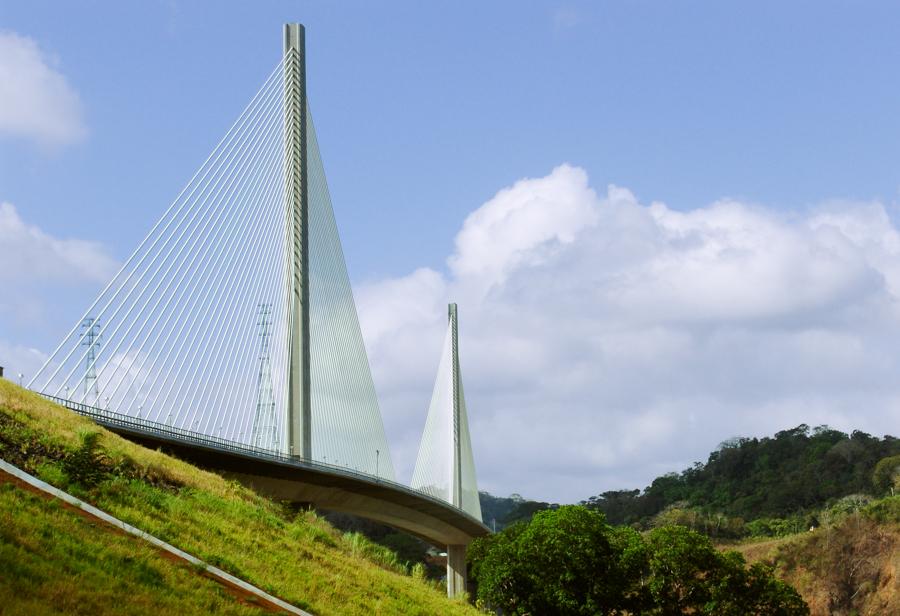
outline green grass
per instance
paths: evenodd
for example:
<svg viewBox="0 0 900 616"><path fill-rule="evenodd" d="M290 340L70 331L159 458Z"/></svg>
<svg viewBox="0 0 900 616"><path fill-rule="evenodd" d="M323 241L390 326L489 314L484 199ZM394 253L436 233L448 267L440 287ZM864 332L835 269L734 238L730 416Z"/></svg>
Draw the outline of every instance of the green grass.
<svg viewBox="0 0 900 616"><path fill-rule="evenodd" d="M176 564L164 558L158 550L134 537L112 531L108 526L95 522L61 505L59 501L50 500L9 484L1 484L0 492L0 614L40 614L49 612L88 615L103 614L143 615L147 613L197 615L213 613L242 615L259 614L258 608L242 604L217 583L200 575L190 566Z"/></svg>
<svg viewBox="0 0 900 616"><path fill-rule="evenodd" d="M88 420L0 379L0 457L124 520L291 603L318 614L476 614L473 607L446 598L441 587L408 573L393 553L355 533L341 534L313 512L297 512L284 505L267 500L231 481L155 451L140 447L96 426ZM97 597L109 597L110 602L91 613L118 609L112 589L118 581L97 574ZM42 601L45 582L31 582L28 592L10 593L9 599L15 602ZM19 571L7 548L7 532L0 555L0 571ZM22 526L23 542L41 534L42 523ZM47 569L70 566L62 554L60 563L47 563ZM3 576L1 594L13 585ZM164 562L165 575L177 565ZM168 589L158 588L158 594L173 594ZM123 569L121 575L131 577L131 570ZM12 506L4 500L4 512ZM206 600L198 594L198 606ZM75 536L65 540L79 543ZM9 543L11 551L19 544Z"/></svg>

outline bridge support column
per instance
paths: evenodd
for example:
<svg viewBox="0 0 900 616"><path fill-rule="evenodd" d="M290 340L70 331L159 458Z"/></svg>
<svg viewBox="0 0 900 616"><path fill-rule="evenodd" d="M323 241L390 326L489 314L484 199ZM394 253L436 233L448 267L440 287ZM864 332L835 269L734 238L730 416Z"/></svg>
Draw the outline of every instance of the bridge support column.
<svg viewBox="0 0 900 616"><path fill-rule="evenodd" d="M467 591L467 580L466 545L449 545L447 548L447 591L448 597L453 598Z"/></svg>
<svg viewBox="0 0 900 616"><path fill-rule="evenodd" d="M309 311L309 271L308 194L305 47L305 30L301 24L286 24L284 28L285 77L285 183L287 223L291 249L288 256L291 274L289 280L291 304L290 327L288 331L289 365L287 419L287 448L290 455L309 461L312 456L311 427Z"/></svg>

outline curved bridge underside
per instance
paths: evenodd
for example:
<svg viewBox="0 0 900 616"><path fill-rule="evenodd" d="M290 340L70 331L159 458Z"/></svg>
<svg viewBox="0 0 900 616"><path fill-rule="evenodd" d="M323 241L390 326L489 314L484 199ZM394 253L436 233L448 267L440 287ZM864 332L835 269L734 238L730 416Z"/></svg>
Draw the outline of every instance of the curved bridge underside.
<svg viewBox="0 0 900 616"><path fill-rule="evenodd" d="M238 450L224 450L213 445L182 438L178 435L157 433L116 422L105 422L101 417L96 420L118 434L152 448L159 448L202 467L215 470L271 498L355 515L383 523L416 536L436 546L467 545L475 538L489 534L489 530L484 524L450 504L395 483L325 465L284 458L267 457Z"/></svg>

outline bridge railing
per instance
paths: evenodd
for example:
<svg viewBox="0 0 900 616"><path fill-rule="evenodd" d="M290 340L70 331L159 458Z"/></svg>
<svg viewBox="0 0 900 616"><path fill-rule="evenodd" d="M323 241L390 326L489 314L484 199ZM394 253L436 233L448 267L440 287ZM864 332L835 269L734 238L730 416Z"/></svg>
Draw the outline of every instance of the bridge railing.
<svg viewBox="0 0 900 616"><path fill-rule="evenodd" d="M479 523L483 523L461 509L443 500L395 481L386 479L350 468L324 462L299 459L284 453L260 448L215 436L196 432L150 420L123 414L41 392L35 392L43 397L72 411L92 419L102 425L171 440L203 447L230 451L243 455L265 460L272 460L303 468L347 476L415 495L445 507L449 507Z"/></svg>

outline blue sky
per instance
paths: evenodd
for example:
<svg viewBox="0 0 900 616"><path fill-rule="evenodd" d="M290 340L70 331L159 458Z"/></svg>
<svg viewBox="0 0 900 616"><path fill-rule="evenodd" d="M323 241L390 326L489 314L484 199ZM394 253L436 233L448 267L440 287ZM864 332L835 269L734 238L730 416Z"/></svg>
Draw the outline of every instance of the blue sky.
<svg viewBox="0 0 900 616"><path fill-rule="evenodd" d="M564 246L582 225L607 225L601 213L629 200L606 190L609 183L629 189L636 212L651 212L651 201L665 202L667 230L692 225L697 217L672 222L677 213L709 213L711 203L727 198L789 230L820 224L823 203L831 214L859 211L892 234L900 179L900 38L900 8L892 2L528 2L419 3L323 2L108 2L64 3L35 1L0 4L0 31L31 39L80 102L77 136L54 140L0 131L0 201L13 204L20 218L49 236L98 242L111 259L123 261L206 156L281 56L281 24L297 20L307 25L309 93L351 276L371 306L390 284L403 282L425 267L447 292L474 293L472 319L486 328L498 304L463 283L466 255L460 243L467 216L491 204L496 193L526 177L578 188L582 176L550 173L564 162L584 172L599 199L600 223L574 205L574 224L553 237ZM773 409L770 421L728 423L656 458L619 456L640 469L623 476L614 464L589 451L556 472L568 477L576 467L592 474L561 486L558 475L480 471L491 490L569 500L636 484L694 461L729 435L782 428ZM780 409L815 390L815 379L787 378L782 393L767 375L752 378L754 386L723 391L700 383L681 401L666 385L674 371L655 363L642 369L658 371L660 398L744 418L755 408ZM0 342L49 351L101 285L95 278L82 284L53 283L33 295L47 315L27 322L7 317L0 325ZM874 370L864 359L840 372L860 377L850 389L864 397L871 413L863 419L846 410L862 402L806 401L795 418L896 433L894 394L865 380ZM710 353L709 338L727 321L729 333L755 331L769 316L745 315L741 308L725 315L714 309L688 333ZM377 336L369 334L376 377L389 400L402 389L428 395L428 377L414 372L406 382L377 376L393 365ZM834 301L809 301L765 330L788 329L846 334L848 326L810 326ZM519 404L501 392L502 375L472 379L470 408ZM647 405L623 390L606 403L659 427ZM882 281L893 306L893 258L859 249ZM485 420L475 459L493 460L487 437L503 433L499 411ZM601 351L567 348L552 363L579 372L585 357L601 358ZM573 295L587 314L605 312L587 285ZM819 254L816 248L800 257L786 249L782 273ZM872 351L878 333L851 332L862 351ZM595 408L597 390L573 388L584 409ZM552 414L569 403L551 395L538 405ZM533 383L545 374L522 366L515 378ZM661 317L640 331L652 336L672 323ZM570 429L594 425L587 410L574 416ZM406 443L402 420L388 430L395 442ZM504 285L515 277L506 260L497 270ZM634 451L654 447L655 427ZM858 298L867 294L852 284L839 292ZM834 281L844 274L827 272L808 279ZM732 379L754 373L752 367L736 366ZM748 393L769 387L779 391L767 398ZM525 452L503 452L511 460L525 459ZM743 218L734 229L757 229ZM865 244L845 226L845 236ZM614 428L596 427L607 438ZM780 240L800 241L785 231ZM726 305L711 298L705 307Z"/></svg>
<svg viewBox="0 0 900 616"><path fill-rule="evenodd" d="M675 208L689 208L727 195L781 207L799 207L831 197L895 199L899 187L900 85L891 68L900 63L899 16L893 2L756 2L752 10L718 2L462 3L341 3L307 2L222 3L5 2L0 10L1 27L36 39L58 64L84 102L88 139L51 155L6 140L0 148L0 179L5 195L50 232L102 239L124 256L201 161L279 57L281 23L292 19L308 24L310 94L354 279L404 272L411 262L441 266L461 218L513 180L541 175L562 161L584 166L595 184L621 183L647 199L662 199Z"/></svg>

